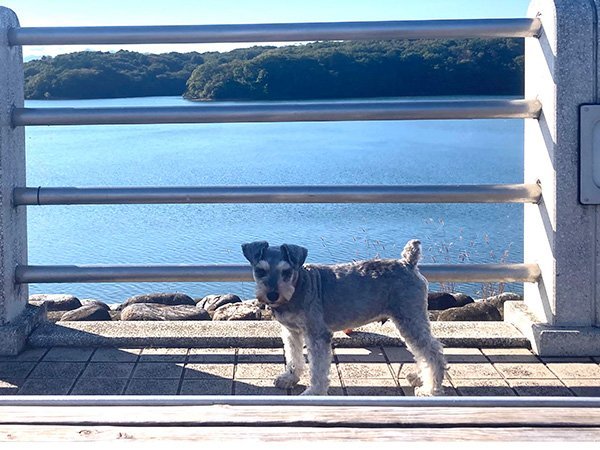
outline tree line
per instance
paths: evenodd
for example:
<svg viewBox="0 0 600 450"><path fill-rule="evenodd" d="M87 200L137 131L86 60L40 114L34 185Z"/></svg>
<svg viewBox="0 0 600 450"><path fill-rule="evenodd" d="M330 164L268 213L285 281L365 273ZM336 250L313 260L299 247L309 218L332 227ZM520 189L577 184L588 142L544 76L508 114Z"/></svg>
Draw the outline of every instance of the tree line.
<svg viewBox="0 0 600 450"><path fill-rule="evenodd" d="M128 51L108 52L79 52L34 60L25 64L25 96L29 99L74 99L180 95L192 100L281 100L453 95L522 95L524 88L524 55L523 41L518 39L470 40L401 40L353 42L325 42L279 47L259 46L226 52L146 54Z"/></svg>

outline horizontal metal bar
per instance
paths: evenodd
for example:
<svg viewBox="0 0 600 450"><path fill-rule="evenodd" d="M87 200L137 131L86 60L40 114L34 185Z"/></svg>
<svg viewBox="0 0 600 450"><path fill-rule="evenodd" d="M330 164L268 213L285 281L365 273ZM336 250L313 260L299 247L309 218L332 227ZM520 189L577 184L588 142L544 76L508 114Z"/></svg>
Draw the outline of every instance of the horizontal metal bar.
<svg viewBox="0 0 600 450"><path fill-rule="evenodd" d="M541 188L536 184L508 184L506 185L428 185L406 186L381 185L327 186L222 186L200 187L63 187L15 188L13 192L13 202L14 206L29 205L131 204L200 203L537 203L541 197Z"/></svg>
<svg viewBox="0 0 600 450"><path fill-rule="evenodd" d="M0 396L0 406L95 406L99 407L116 406L199 406L220 405L243 406L275 406L279 405L300 406L394 407L467 407L471 408L510 407L533 408L600 408L600 397L548 397L532 396L526 397L471 396L463 397L456 396L436 397L364 396L298 396L264 395L120 395L85 396L71 395L11 395L9 396Z"/></svg>
<svg viewBox="0 0 600 450"><path fill-rule="evenodd" d="M540 269L537 264L462 264L458 265L446 264L421 264L421 273L431 282L494 282L498 281L511 282L530 282L534 283L538 281L541 275Z"/></svg>
<svg viewBox="0 0 600 450"><path fill-rule="evenodd" d="M179 107L120 107L98 108L14 108L12 115L13 126L49 125L92 125L125 124L190 123L282 122L330 121L397 120L474 119L511 118L538 118L541 110L541 103L537 100L519 100L410 101L344 101L318 102L229 104L209 103Z"/></svg>
<svg viewBox="0 0 600 450"><path fill-rule="evenodd" d="M75 45L100 44L200 43L255 42L277 42L333 40L410 39L537 37L541 29L540 19L522 18L502 19L425 20L417 21L336 22L264 24L215 25L145 26L66 27L23 27L10 29L8 39L10 45Z"/></svg>
<svg viewBox="0 0 600 450"><path fill-rule="evenodd" d="M90 283L113 282L208 282L222 281L227 282L236 282L253 281L251 268L247 265L176 265L166 266L136 265L108 266L81 266L71 265L41 266L22 265L16 267L15 282L19 284L30 283ZM438 282L442 281L485 282L503 281L508 282L536 282L540 276L540 270L537 264L463 264L457 265L435 264L422 264L421 271L430 282Z"/></svg>
<svg viewBox="0 0 600 450"><path fill-rule="evenodd" d="M252 281L252 274L250 266L240 265L182 265L162 266L140 265L105 266L96 265L92 266L60 265L56 266L17 266L15 277L16 283L90 283L113 282L164 282L169 281L192 282L207 282L218 281L229 282Z"/></svg>

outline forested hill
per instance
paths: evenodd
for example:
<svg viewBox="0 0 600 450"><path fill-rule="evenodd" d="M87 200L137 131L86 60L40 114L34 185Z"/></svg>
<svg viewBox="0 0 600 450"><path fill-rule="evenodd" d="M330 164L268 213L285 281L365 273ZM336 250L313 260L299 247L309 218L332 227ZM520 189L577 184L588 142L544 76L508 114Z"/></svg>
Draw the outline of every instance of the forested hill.
<svg viewBox="0 0 600 450"><path fill-rule="evenodd" d="M228 52L147 54L125 51L113 53L97 52L79 52L31 61L25 64L25 94L28 99L103 98L178 95L197 100L275 100L446 95L523 95L523 41L516 39L492 40L331 42L281 47L255 47Z"/></svg>
<svg viewBox="0 0 600 450"><path fill-rule="evenodd" d="M119 51L115 53L86 51L60 55L53 57L45 57L25 63L25 97L29 99L77 99L183 95L186 90L186 83L194 69L209 61L218 60L224 62L251 58L273 47L254 47L249 49L240 49L225 53L187 53L145 54L128 51Z"/></svg>
<svg viewBox="0 0 600 450"><path fill-rule="evenodd" d="M110 97L108 98L165 95L181 95L185 88L185 84L191 73L203 60L202 55L195 53L180 54L174 53L155 55L146 55L134 52L122 51L111 53L85 51L43 58L25 63L25 98L34 99L58 99L73 98L77 99Z"/></svg>

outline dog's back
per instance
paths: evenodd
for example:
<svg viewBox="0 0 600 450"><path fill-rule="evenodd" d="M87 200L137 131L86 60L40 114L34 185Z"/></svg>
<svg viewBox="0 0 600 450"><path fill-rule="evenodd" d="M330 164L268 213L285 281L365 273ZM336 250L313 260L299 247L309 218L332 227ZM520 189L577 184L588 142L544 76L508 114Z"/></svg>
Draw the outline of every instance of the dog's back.
<svg viewBox="0 0 600 450"><path fill-rule="evenodd" d="M355 327L388 317L390 313L390 303L407 303L406 308L423 308L422 302L426 302L427 282L419 272L417 267L421 254L420 241L411 239L406 245L399 260L389 259L374 259L334 265L305 265L303 285L313 292L319 292L318 301L322 302L323 317L330 328L336 330Z"/></svg>

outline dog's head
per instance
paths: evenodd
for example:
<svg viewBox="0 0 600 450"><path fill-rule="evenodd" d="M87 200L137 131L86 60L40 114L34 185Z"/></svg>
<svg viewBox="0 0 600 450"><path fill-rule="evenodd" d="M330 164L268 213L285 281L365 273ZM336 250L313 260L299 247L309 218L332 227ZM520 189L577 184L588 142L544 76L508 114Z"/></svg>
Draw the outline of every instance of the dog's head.
<svg viewBox="0 0 600 450"><path fill-rule="evenodd" d="M265 241L242 244L242 251L247 260L251 263L256 284L256 294L259 301L274 307L280 306L290 301L294 293L300 270L306 259L308 253L307 249L296 245L284 244L278 247L271 246Z"/></svg>

